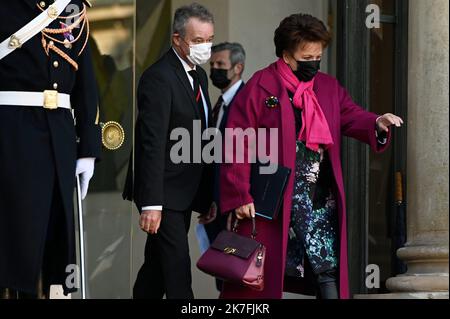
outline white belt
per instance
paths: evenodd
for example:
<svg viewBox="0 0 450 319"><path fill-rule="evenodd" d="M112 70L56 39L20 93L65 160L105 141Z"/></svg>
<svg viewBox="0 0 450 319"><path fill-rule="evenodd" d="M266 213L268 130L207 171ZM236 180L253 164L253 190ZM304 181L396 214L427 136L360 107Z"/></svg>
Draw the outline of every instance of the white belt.
<svg viewBox="0 0 450 319"><path fill-rule="evenodd" d="M54 90L47 90L43 92L33 92L11 91L0 91L0 105L21 106L30 106L41 107L52 110L59 108L71 109L70 95L66 94L60 93Z"/></svg>
<svg viewBox="0 0 450 319"><path fill-rule="evenodd" d="M49 8L41 13L35 18L15 33L9 38L0 43L0 60L6 56L11 53L16 49L21 47L25 43L45 28L60 15L65 8L70 2L72 0L56 0ZM14 12L13 14L18 14Z"/></svg>

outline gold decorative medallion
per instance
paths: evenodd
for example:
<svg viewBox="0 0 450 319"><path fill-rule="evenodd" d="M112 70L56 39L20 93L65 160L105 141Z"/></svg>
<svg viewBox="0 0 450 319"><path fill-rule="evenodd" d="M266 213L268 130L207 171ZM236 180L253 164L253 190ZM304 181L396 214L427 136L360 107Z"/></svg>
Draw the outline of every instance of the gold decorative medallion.
<svg viewBox="0 0 450 319"><path fill-rule="evenodd" d="M120 148L123 144L125 139L125 133L122 127L118 122L110 121L104 124L101 124L102 130L102 142L105 148L109 150L116 150Z"/></svg>
<svg viewBox="0 0 450 319"><path fill-rule="evenodd" d="M48 13L49 18L54 20L55 19L59 16L57 8L53 5L49 6L49 7L47 11L47 15Z"/></svg>
<svg viewBox="0 0 450 319"><path fill-rule="evenodd" d="M21 47L22 45L21 41L20 40L17 36L13 35L12 35L9 41L8 46L11 49L16 49Z"/></svg>

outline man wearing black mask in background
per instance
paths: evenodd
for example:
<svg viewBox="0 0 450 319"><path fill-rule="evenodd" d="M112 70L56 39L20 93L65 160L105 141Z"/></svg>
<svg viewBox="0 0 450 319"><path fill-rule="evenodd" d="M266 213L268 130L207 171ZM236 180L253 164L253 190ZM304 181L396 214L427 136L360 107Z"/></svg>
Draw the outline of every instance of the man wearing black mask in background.
<svg viewBox="0 0 450 319"><path fill-rule="evenodd" d="M246 55L244 49L241 44L224 42L216 45L212 47L212 53L210 61L211 72L210 78L214 86L221 90L222 95L219 98L212 111L212 126L215 126L221 133L223 137L225 133L225 127L231 105L238 92L244 87L244 83L242 79L242 75L245 67L245 61ZM214 163L214 202L211 209L216 211L212 215L217 216L214 221L204 225L208 237L209 243L212 243L220 232L226 228L226 217L222 216L219 205L219 163ZM221 282L217 280L217 287L220 292L221 289Z"/></svg>
<svg viewBox="0 0 450 319"><path fill-rule="evenodd" d="M222 95L219 98L212 111L212 120L214 124L221 132L223 134L230 105L239 91L243 88L244 84L242 79L242 75L245 67L245 52L241 44L224 42L212 47L212 55L210 61L211 71L210 78L214 86L221 90Z"/></svg>

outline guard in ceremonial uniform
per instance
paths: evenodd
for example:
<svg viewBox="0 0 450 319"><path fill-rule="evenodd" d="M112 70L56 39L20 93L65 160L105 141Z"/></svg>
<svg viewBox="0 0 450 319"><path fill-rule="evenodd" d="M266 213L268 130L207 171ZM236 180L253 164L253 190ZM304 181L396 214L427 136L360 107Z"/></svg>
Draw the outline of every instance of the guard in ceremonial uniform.
<svg viewBox="0 0 450 319"><path fill-rule="evenodd" d="M76 264L73 196L77 173L80 178L82 197L86 196L89 181L93 174L95 160L99 158L101 151L101 129L98 122L98 102L95 81L88 42L89 26L86 10L89 2L80 0L16 0L2 1L0 13L0 288L6 288L33 295L37 295L39 278L42 278L43 290L48 293L49 286L55 284L63 285L66 294L75 288L66 286L66 266Z"/></svg>

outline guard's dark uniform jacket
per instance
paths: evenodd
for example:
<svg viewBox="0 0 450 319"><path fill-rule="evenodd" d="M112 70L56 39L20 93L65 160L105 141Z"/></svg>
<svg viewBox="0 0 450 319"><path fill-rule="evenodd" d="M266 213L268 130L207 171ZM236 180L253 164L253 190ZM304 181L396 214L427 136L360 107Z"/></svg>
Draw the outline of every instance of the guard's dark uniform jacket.
<svg viewBox="0 0 450 319"><path fill-rule="evenodd" d="M95 80L89 47L85 42L89 29L80 27L65 33L47 34L58 41L51 42L58 48L54 50L48 47L51 39L40 33L0 61L0 91L17 91L40 92L47 90L56 90L60 93L70 94L75 120L70 109L47 110L41 107L0 105L0 287L36 294L39 276L42 269L44 284L64 284L66 265L75 264L73 198L75 183L75 170L77 158L92 157L99 158L101 150L101 132L98 122L98 106ZM7 39L52 4L53 0L16 0L2 1L0 13L0 42ZM67 20L58 18L49 25L48 29L62 29ZM69 5L77 5L81 12L85 6L85 1L73 0ZM77 12L64 10L60 17L73 15Z"/></svg>

